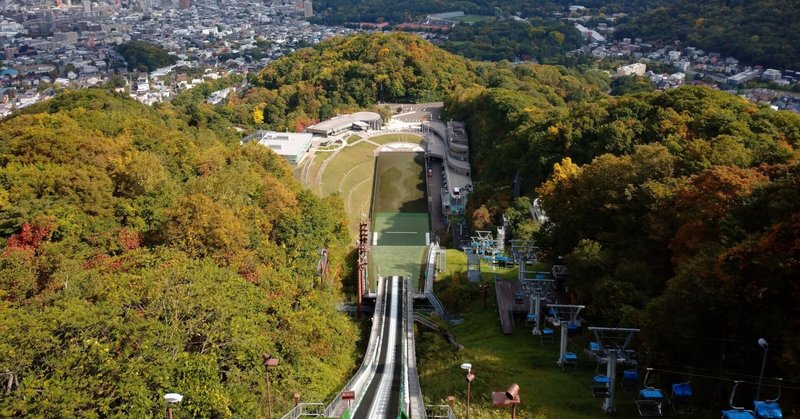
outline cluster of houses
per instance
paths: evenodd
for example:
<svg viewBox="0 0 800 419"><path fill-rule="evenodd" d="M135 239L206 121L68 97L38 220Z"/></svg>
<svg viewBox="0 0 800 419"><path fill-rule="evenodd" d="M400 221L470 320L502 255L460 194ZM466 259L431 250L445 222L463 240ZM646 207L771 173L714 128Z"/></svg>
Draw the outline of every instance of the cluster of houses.
<svg viewBox="0 0 800 419"><path fill-rule="evenodd" d="M290 0L269 2L220 0L197 2L190 0L0 0L0 41L3 47L3 67L0 71L0 117L53 95L60 87L83 88L105 84L114 76L121 76L131 96L145 103L167 100L176 93L204 81L230 73L245 73L263 68L267 63L297 48L315 43L335 35L350 33L351 29L310 25L305 19L313 13L311 1L299 2ZM128 70L125 61L115 50L116 46L134 39L159 45L179 60L176 65L159 69L149 74Z"/></svg>

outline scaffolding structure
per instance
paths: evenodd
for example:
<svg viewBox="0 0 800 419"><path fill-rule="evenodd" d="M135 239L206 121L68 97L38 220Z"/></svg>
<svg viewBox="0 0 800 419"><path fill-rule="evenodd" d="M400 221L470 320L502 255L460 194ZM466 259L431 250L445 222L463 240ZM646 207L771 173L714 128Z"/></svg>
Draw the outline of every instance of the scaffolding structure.
<svg viewBox="0 0 800 419"><path fill-rule="evenodd" d="M368 291L368 257L369 235L369 219L363 219L359 224L358 262L357 277L358 284L357 297L357 316L360 317L362 310L362 302L363 294Z"/></svg>

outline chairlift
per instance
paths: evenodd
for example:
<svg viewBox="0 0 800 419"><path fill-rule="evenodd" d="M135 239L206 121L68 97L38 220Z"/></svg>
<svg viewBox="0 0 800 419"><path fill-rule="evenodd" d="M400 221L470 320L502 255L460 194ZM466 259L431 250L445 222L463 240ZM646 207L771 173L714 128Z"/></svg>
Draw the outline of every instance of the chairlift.
<svg viewBox="0 0 800 419"><path fill-rule="evenodd" d="M594 358L596 358L601 357L603 352L601 343L597 341L590 341L588 345L588 351L590 356Z"/></svg>
<svg viewBox="0 0 800 419"><path fill-rule="evenodd" d="M555 332L554 329L545 327L544 329L543 327L540 337L541 342L544 343L545 339L552 342L554 339Z"/></svg>
<svg viewBox="0 0 800 419"><path fill-rule="evenodd" d="M600 356L597 356L597 365L594 377L593 378L593 385L592 390L594 398L600 398L604 399L610 397L610 391L611 377L608 376L602 366L608 362L608 359L604 359ZM590 352L594 347L599 355L601 349L599 342L590 342ZM591 344L597 344L595 346Z"/></svg>
<svg viewBox="0 0 800 419"><path fill-rule="evenodd" d="M693 390L689 381L685 382L677 383L672 383L672 391L670 397L670 404L677 415L689 415L693 414L693 403L692 405Z"/></svg>
<svg viewBox="0 0 800 419"><path fill-rule="evenodd" d="M731 409L729 410L723 410L721 418L724 419L755 419L753 411L747 410L742 407L734 405L734 401L735 395L737 388L742 381L736 381L731 391L729 402Z"/></svg>
<svg viewBox="0 0 800 419"><path fill-rule="evenodd" d="M630 389L634 389L638 386L639 376L639 371L635 369L623 370L623 379L621 383L622 388L626 390Z"/></svg>
<svg viewBox="0 0 800 419"><path fill-rule="evenodd" d="M661 390L649 385L650 375L653 369L651 368L647 368L647 372L644 380L643 387L639 392L638 398L635 402L640 416L663 416L662 406L664 397Z"/></svg>
<svg viewBox="0 0 800 419"><path fill-rule="evenodd" d="M775 398L762 401L754 400L754 411L756 417L762 419L779 419L783 418L782 410L777 402L781 395L781 390L782 378L777 378L778 382L778 393Z"/></svg>

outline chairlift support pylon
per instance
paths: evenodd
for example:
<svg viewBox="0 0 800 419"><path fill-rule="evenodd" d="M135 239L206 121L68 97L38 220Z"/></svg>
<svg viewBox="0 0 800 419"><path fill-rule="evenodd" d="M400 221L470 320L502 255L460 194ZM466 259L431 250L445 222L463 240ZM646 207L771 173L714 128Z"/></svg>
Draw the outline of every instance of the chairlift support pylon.
<svg viewBox="0 0 800 419"><path fill-rule="evenodd" d="M531 333L535 336L539 336L542 334L541 327L541 307L542 301L548 298L552 293L552 288L554 285L554 280L550 279L527 279L524 283L530 294L530 299L531 313L534 322L534 326ZM523 266L520 266L520 270L522 270Z"/></svg>
<svg viewBox="0 0 800 419"><path fill-rule="evenodd" d="M598 364L605 360L606 366L606 372L605 376L599 375L595 377L595 383L604 385L606 389L603 393L599 386L593 390L595 395L602 394L603 398L602 410L606 413L613 413L616 409L614 402L617 363L625 362L629 355L628 348L634 336L641 329L623 328L595 327L589 327L589 330L593 332L599 348L597 352Z"/></svg>
<svg viewBox="0 0 800 419"><path fill-rule="evenodd" d="M555 326L560 328L561 335L560 344L560 355L557 364L564 370L577 368L577 354L566 351L568 338L568 326L571 324L577 324L580 311L586 306L582 305L570 305L552 304L547 306L551 314L549 321Z"/></svg>
<svg viewBox="0 0 800 419"><path fill-rule="evenodd" d="M537 260L537 256L539 249L533 241L517 240L511 240L511 249L510 253L516 264L520 267L519 272L519 280L521 281L524 279L523 274L525 264L529 261L533 262Z"/></svg>

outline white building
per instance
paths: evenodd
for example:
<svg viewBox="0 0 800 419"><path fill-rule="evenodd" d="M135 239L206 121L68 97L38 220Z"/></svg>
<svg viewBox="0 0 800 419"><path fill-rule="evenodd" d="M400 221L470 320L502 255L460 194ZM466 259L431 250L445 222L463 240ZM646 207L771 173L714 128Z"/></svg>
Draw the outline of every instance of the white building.
<svg viewBox="0 0 800 419"><path fill-rule="evenodd" d="M620 67L616 71L616 76L619 77L633 75L644 76L646 71L646 65L642 63L635 63Z"/></svg>
<svg viewBox="0 0 800 419"><path fill-rule="evenodd" d="M296 164L302 161L309 149L312 141L313 134L309 133L289 133L259 130L241 140L243 144L252 141L256 141L260 144L269 148L286 159L291 163Z"/></svg>
<svg viewBox="0 0 800 419"><path fill-rule="evenodd" d="M326 137L335 135L350 130L365 130L369 129L376 130L380 130L382 125L382 118L378 113L372 112L357 112L353 114L341 115L308 127L304 130L309 133L325 136Z"/></svg>
<svg viewBox="0 0 800 419"><path fill-rule="evenodd" d="M780 80L782 77L782 75L780 71L775 69L767 69L762 73L761 77L763 80L772 81Z"/></svg>

